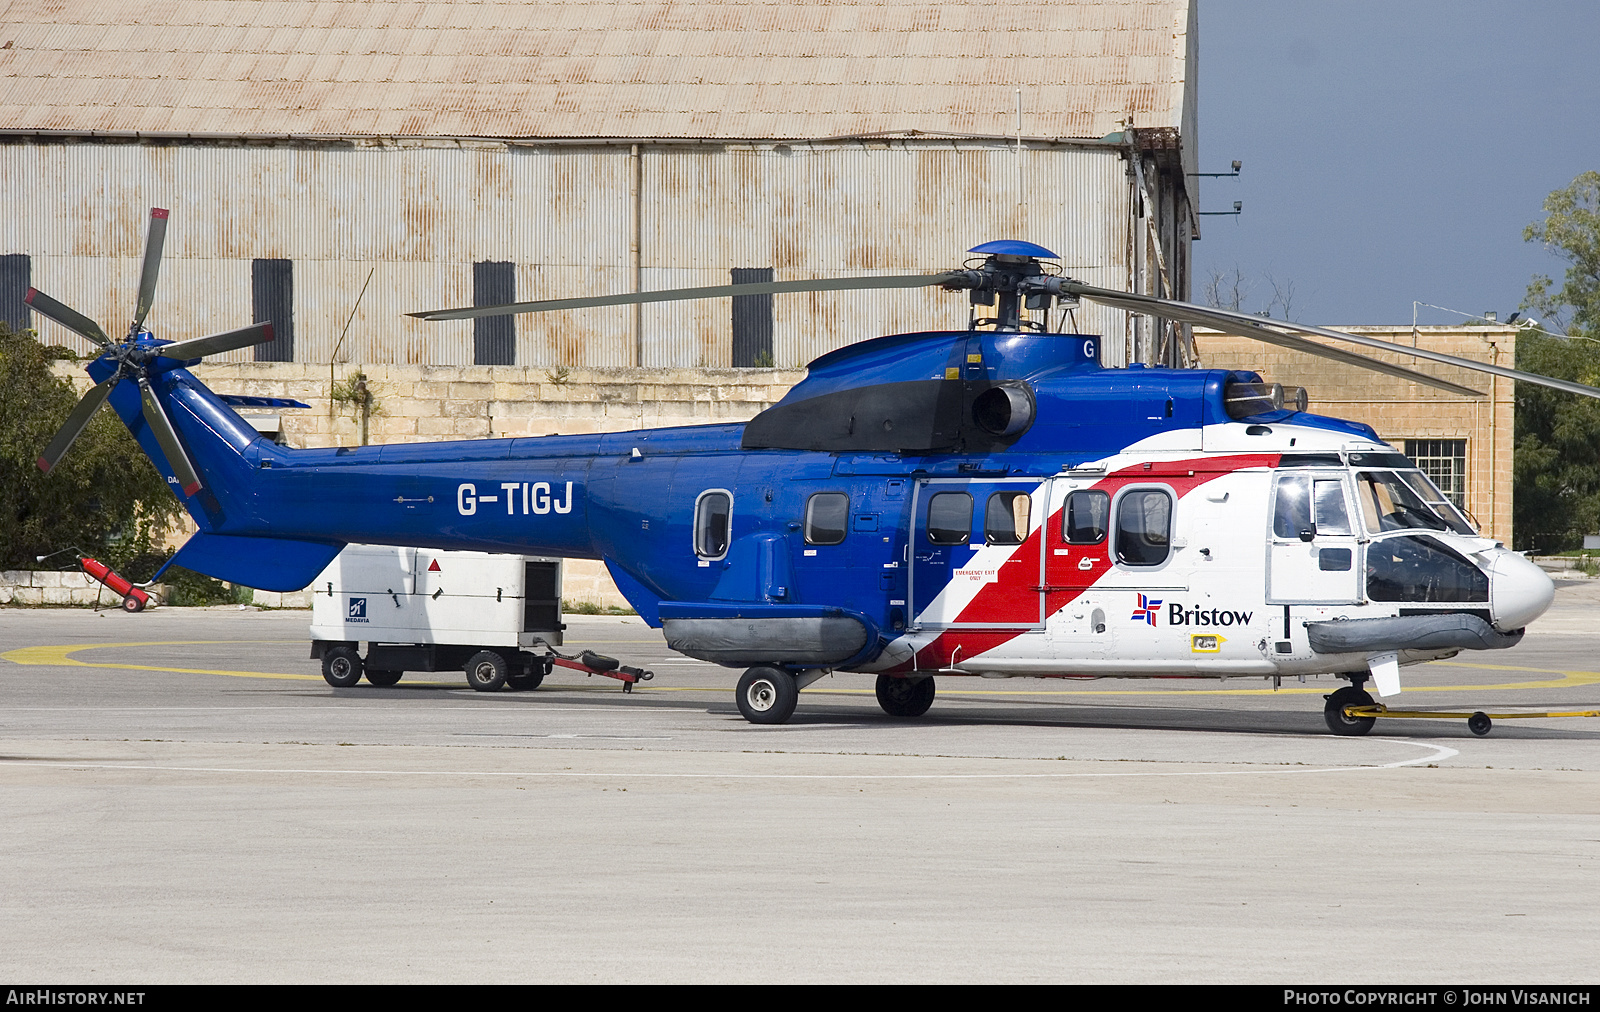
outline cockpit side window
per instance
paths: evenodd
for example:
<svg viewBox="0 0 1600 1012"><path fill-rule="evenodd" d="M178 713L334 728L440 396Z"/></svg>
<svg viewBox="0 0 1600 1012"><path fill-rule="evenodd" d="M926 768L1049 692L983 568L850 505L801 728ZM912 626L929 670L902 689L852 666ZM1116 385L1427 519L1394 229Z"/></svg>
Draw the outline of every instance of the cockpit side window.
<svg viewBox="0 0 1600 1012"><path fill-rule="evenodd" d="M1315 533L1312 526L1309 477L1301 476L1281 476L1278 481L1274 512L1273 532L1275 537L1290 540L1300 538L1302 531Z"/></svg>
<svg viewBox="0 0 1600 1012"><path fill-rule="evenodd" d="M1335 478L1317 478L1313 480L1314 516L1317 533L1325 535L1351 535L1351 529L1342 480Z"/></svg>

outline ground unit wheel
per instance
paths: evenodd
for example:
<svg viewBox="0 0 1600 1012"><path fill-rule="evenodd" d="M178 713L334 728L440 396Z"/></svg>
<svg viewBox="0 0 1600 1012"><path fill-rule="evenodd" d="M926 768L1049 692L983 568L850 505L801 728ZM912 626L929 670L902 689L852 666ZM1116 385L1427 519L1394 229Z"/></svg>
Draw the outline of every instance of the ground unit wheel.
<svg viewBox="0 0 1600 1012"><path fill-rule="evenodd" d="M928 676L918 679L880 674L876 682L876 695L881 708L891 716L908 718L921 716L929 709L935 697L936 688L934 677Z"/></svg>
<svg viewBox="0 0 1600 1012"><path fill-rule="evenodd" d="M131 594L122 598L121 607L124 611L131 613L137 613L143 611L146 606L146 600L140 598Z"/></svg>
<svg viewBox="0 0 1600 1012"><path fill-rule="evenodd" d="M1324 714L1327 725L1334 734L1345 736L1359 736L1367 734L1375 724L1375 717L1349 717L1343 712L1346 706L1370 706L1374 704L1373 698L1366 691L1347 685L1326 696Z"/></svg>
<svg viewBox="0 0 1600 1012"><path fill-rule="evenodd" d="M749 669L741 676L736 691L737 704L742 715L750 722L760 724L782 724L788 720L796 707L799 692L792 674L778 667L758 666Z"/></svg>
<svg viewBox="0 0 1600 1012"><path fill-rule="evenodd" d="M322 657L323 677L330 686L342 688L356 685L362 677L363 667L362 661L355 646L342 644L325 648Z"/></svg>
<svg viewBox="0 0 1600 1012"><path fill-rule="evenodd" d="M368 682L373 686L386 687L397 684L405 672L396 670L374 670L368 669L365 675Z"/></svg>
<svg viewBox="0 0 1600 1012"><path fill-rule="evenodd" d="M464 667L467 681L470 687L478 691L497 691L505 685L508 672L507 662L500 654L493 651L480 651L472 656Z"/></svg>
<svg viewBox="0 0 1600 1012"><path fill-rule="evenodd" d="M1476 736L1484 736L1490 733L1493 725L1492 720L1486 713L1479 711L1473 713L1467 720L1468 729Z"/></svg>
<svg viewBox="0 0 1600 1012"><path fill-rule="evenodd" d="M523 672L507 676L507 683L512 691L530 691L538 688L553 666L549 661L542 659L536 659L529 663Z"/></svg>

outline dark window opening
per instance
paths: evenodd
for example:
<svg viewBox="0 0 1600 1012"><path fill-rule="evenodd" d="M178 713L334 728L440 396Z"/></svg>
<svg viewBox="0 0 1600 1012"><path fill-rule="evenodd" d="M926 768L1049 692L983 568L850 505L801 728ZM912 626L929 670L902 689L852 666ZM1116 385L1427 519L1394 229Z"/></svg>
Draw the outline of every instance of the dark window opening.
<svg viewBox="0 0 1600 1012"><path fill-rule="evenodd" d="M728 548L731 517L731 497L727 492L705 492L697 502L694 533L695 552L703 558L714 559L724 556Z"/></svg>
<svg viewBox="0 0 1600 1012"><path fill-rule="evenodd" d="M509 315L474 318L474 365L512 365L515 359L515 318ZM478 262L473 265L473 305L478 306L493 306L515 302L515 264L508 262Z"/></svg>
<svg viewBox="0 0 1600 1012"><path fill-rule="evenodd" d="M824 492L815 494L808 500L805 521L805 540L808 545L838 545L845 539L850 502L850 498L846 493Z"/></svg>
<svg viewBox="0 0 1600 1012"><path fill-rule="evenodd" d="M31 327L31 313L24 299L31 285L31 256L24 254L0 255L0 319L10 324L14 331L20 331Z"/></svg>
<svg viewBox="0 0 1600 1012"><path fill-rule="evenodd" d="M987 502L985 516L985 536L987 544L1015 545L1023 543L1028 535L1030 523L1031 497L1027 492L996 492L990 496Z"/></svg>
<svg viewBox="0 0 1600 1012"><path fill-rule="evenodd" d="M255 361L294 362L293 277L293 261L286 259L254 259L252 265L252 307L254 322L272 322L274 337L272 342L255 346Z"/></svg>
<svg viewBox="0 0 1600 1012"><path fill-rule="evenodd" d="M1170 553L1170 533L1172 502L1167 492L1152 490L1135 490L1124 495L1119 502L1117 525L1116 553L1119 561L1129 566L1154 566L1163 563Z"/></svg>
<svg viewBox="0 0 1600 1012"><path fill-rule="evenodd" d="M1473 564L1438 540L1427 536L1408 536L1376 541L1367 550L1367 577L1369 597L1375 601L1420 603L1488 602L1488 576Z"/></svg>
<svg viewBox="0 0 1600 1012"><path fill-rule="evenodd" d="M926 529L928 542L938 545L951 545L966 544L970 540L973 503L971 496L961 492L935 494L929 501Z"/></svg>
<svg viewBox="0 0 1600 1012"><path fill-rule="evenodd" d="M1065 542L1071 544L1089 545L1102 543L1107 536L1110 495L1101 491L1076 491L1069 494L1063 514L1062 538Z"/></svg>
<svg viewBox="0 0 1600 1012"><path fill-rule="evenodd" d="M775 365L773 335L773 299L771 294L736 296L732 298L732 350L731 361L733 367L771 367ZM769 283L774 280L773 268L732 268L731 273L732 284Z"/></svg>

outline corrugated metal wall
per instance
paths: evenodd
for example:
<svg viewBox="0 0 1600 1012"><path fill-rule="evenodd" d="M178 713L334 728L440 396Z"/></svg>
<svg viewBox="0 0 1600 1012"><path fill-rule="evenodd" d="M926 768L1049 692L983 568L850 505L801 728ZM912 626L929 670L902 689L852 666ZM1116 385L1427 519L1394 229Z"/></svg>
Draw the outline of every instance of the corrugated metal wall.
<svg viewBox="0 0 1600 1012"><path fill-rule="evenodd" d="M0 252L32 255L33 284L120 332L131 315L146 217L151 205L173 210L160 291L149 325L163 338L198 336L251 322L251 259L294 260L296 361L327 364L349 319L339 362L472 363L472 323L422 323L405 312L471 304L474 261L514 261L519 300L629 291L634 165L629 147L458 145L329 146L83 143L0 144L0 183L27 212L0 220ZM995 142L897 142L793 145L644 145L639 156L642 288L649 289L728 283L730 267L771 267L779 280L855 274L932 272L959 265L972 245L996 238L1026 238L1059 252L1070 274L1092 284L1123 288L1128 282L1129 186L1122 154L1108 147L1015 148ZM835 347L885 333L966 325L963 295L924 291L776 296L774 301L776 365L799 365ZM634 363L633 309L621 308L518 317L517 364L625 367ZM643 307L643 366L724 367L730 365L731 304L722 300ZM1079 329L1121 336L1123 314L1086 306L1076 314ZM65 331L46 323L48 340L70 343Z"/></svg>

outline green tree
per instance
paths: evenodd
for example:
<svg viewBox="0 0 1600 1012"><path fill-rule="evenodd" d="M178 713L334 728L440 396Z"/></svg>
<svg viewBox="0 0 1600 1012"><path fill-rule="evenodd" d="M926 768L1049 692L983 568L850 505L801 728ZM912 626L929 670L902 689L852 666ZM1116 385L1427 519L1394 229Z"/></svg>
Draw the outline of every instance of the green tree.
<svg viewBox="0 0 1600 1012"><path fill-rule="evenodd" d="M1600 533L1600 401L1520 383L1516 388L1516 433L1514 467L1514 547L1549 552L1579 547L1585 534ZM1538 314L1547 324L1566 328L1568 338L1551 337L1525 330L1517 343L1516 368L1600 387L1600 172L1590 171L1579 175L1570 186L1552 193L1544 201L1545 220L1526 226L1524 240L1539 242L1570 265L1559 289L1549 276L1536 275L1530 284L1522 307Z"/></svg>
<svg viewBox="0 0 1600 1012"><path fill-rule="evenodd" d="M0 320L0 567L34 568L37 556L74 546L128 572L148 578L155 545L176 520L182 508L171 490L112 411L102 410L49 475L38 471L37 458L79 399L70 382L51 373L52 361L77 359L66 347L40 345L32 331L17 332Z"/></svg>

